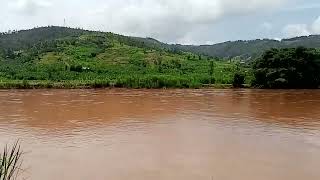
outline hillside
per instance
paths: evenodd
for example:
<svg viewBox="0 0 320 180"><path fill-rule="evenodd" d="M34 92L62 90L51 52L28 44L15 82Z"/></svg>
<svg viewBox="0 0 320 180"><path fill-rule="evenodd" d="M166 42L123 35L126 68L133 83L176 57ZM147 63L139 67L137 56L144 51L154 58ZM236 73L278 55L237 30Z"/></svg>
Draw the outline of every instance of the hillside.
<svg viewBox="0 0 320 180"><path fill-rule="evenodd" d="M9 34L4 34L0 35L0 87L19 87L23 88L42 87L56 87L67 88L90 87L117 87L146 88L176 87L181 88L200 87L204 85L213 83L224 84L230 84L237 66L233 63L229 63L216 61L214 62L209 58L197 55L187 52L175 51L159 46L152 45L157 41L150 38L144 39L132 37L128 37L110 33L87 31L61 27L44 27L25 31L14 32Z"/></svg>
<svg viewBox="0 0 320 180"><path fill-rule="evenodd" d="M293 48L301 46L309 48L320 48L320 35L314 35L281 40L281 41L267 39L246 41L242 40L236 41L232 41L211 45L202 45L198 46L192 45L167 44L151 38L130 37L109 33L107 33L112 35L120 42L129 45L143 48L163 50L175 53L183 51L195 54L217 58L230 58L239 57L243 59L255 58L262 54L263 52L272 48ZM52 40L69 37L75 37L89 33L97 33L95 32L77 29L58 27L46 27L42 28L38 28L16 32L9 34L0 34L0 49L10 49L17 50L29 47L39 42Z"/></svg>
<svg viewBox="0 0 320 180"><path fill-rule="evenodd" d="M309 48L320 48L320 35L312 35L310 36L299 37L288 39L284 39L280 41L267 39L259 40L253 40L245 41L241 40L237 41L232 41L211 45L202 45L198 46L192 45L167 44L159 42L159 41L148 38L148 39L141 38L137 38L138 40L143 42L147 45L151 47L155 47L167 49L173 51L181 51L190 52L196 54L201 55L218 58L224 58L228 59L231 58L238 57L245 60L251 58L255 59L267 50L274 48L295 48L301 46Z"/></svg>
<svg viewBox="0 0 320 180"><path fill-rule="evenodd" d="M280 41L270 40L262 40L227 42L214 45L193 46L189 45L174 45L166 44L151 38L129 37L111 33L90 31L61 27L44 27L27 30L0 34L0 87L28 87L59 87L63 88L94 87L115 87L148 88L176 87L180 88L201 87L213 84L234 84L234 78L240 71L245 77L246 83L250 83L253 77L252 70L247 64L240 65L238 60L229 61L230 58L239 57L246 60L258 57L264 52L272 48L288 48L302 46L309 48L320 47L320 36L299 37Z"/></svg>
<svg viewBox="0 0 320 180"><path fill-rule="evenodd" d="M224 58L231 58L239 56L245 59L252 57L254 58L260 56L263 52L272 48L295 48L301 46L309 48L320 48L320 35L311 35L313 36L300 37L289 39L284 39L280 41L266 39L260 40L243 41L227 42L213 45L193 46L184 46L178 45L174 46L180 50L192 52L198 54L206 55L215 57Z"/></svg>

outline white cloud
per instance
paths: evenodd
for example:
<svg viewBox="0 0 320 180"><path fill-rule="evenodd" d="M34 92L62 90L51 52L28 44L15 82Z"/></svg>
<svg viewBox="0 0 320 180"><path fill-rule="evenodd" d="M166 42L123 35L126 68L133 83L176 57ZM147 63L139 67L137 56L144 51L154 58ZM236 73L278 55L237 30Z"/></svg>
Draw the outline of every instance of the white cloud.
<svg viewBox="0 0 320 180"><path fill-rule="evenodd" d="M273 27L272 23L268 22L265 22L261 24L261 28L264 30L269 31L273 29Z"/></svg>
<svg viewBox="0 0 320 180"><path fill-rule="evenodd" d="M283 30L283 34L284 33L286 37L290 38L292 37L303 36L307 36L311 34L311 32L309 30L308 26L305 24L291 24L286 26L285 26Z"/></svg>
<svg viewBox="0 0 320 180"><path fill-rule="evenodd" d="M284 27L283 30L284 35L289 38L292 37L303 36L307 36L313 34L320 34L320 15L311 25L305 24L290 24Z"/></svg>
<svg viewBox="0 0 320 180"><path fill-rule="evenodd" d="M291 10L291 12L294 11L299 11L306 10L319 9L320 7L320 3L315 1L316 2L311 2L310 0L310 3L298 4L292 7L285 7L283 10L290 12ZM301 1L304 2L304 1L305 0Z"/></svg>
<svg viewBox="0 0 320 180"><path fill-rule="evenodd" d="M285 1L281 0L249 0L245 3L241 0L142 0L138 1L129 1L135 3L129 3L125 1L119 1L123 3L107 4L102 10L98 10L101 17L110 23L110 27L118 31L141 36L147 33L154 32L148 35L167 40L170 39L183 39L186 34L199 26L207 24L213 24L218 20L227 16L246 14L264 10L276 7Z"/></svg>
<svg viewBox="0 0 320 180"><path fill-rule="evenodd" d="M44 8L52 6L50 5L52 4L48 1L40 0L16 0L18 1L13 1L8 3L9 8L13 10L15 12L19 13L23 15L36 15L36 13L40 10Z"/></svg>
<svg viewBox="0 0 320 180"><path fill-rule="evenodd" d="M313 33L318 34L320 34L320 15L315 22L314 20L314 23L312 25L312 29Z"/></svg>
<svg viewBox="0 0 320 180"><path fill-rule="evenodd" d="M271 39L274 39L272 40L280 41L283 39L281 38L276 37Z"/></svg>
<svg viewBox="0 0 320 180"><path fill-rule="evenodd" d="M81 27L91 29L109 31L131 35L140 36L151 36L169 42L177 41L180 39L188 39L184 37L191 33L200 26L212 25L224 18L232 16L246 15L254 13L260 13L274 10L289 1L287 0L247 0L244 4L243 0L89 0L67 0L0 0L0 3L4 5L0 10L0 16L7 16L2 23L7 25L0 27L0 30L7 30L2 27L8 27L13 29L30 28L34 26L55 25L62 25L65 17L67 20L67 25L75 27ZM5 3L8 5L6 9Z"/></svg>

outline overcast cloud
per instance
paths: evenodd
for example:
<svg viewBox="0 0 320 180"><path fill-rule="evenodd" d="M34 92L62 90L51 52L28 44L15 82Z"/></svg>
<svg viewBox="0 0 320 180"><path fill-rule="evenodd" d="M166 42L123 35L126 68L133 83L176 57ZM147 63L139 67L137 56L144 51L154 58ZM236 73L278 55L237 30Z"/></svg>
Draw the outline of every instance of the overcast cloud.
<svg viewBox="0 0 320 180"><path fill-rule="evenodd" d="M284 27L283 32L287 38L295 37L300 36L306 36L314 34L320 34L320 16L311 24L289 24Z"/></svg>
<svg viewBox="0 0 320 180"><path fill-rule="evenodd" d="M0 14L0 31L6 31L10 29L24 29L38 26L55 25L64 25L64 19L66 19L66 25L70 27L79 27L94 30L110 31L127 35L139 36L146 37L147 36L156 38L163 41L172 43L197 44L205 44L238 39L271 38L279 38L320 33L319 3L314 0L307 1L307 3L301 0L240 0L89 0L0 0L1 5ZM299 18L294 17L300 13Z"/></svg>

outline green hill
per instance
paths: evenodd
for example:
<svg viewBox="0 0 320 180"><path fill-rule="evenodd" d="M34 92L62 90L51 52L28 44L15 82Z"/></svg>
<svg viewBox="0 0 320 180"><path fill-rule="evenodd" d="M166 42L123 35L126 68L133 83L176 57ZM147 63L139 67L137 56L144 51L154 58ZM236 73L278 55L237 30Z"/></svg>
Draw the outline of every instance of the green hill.
<svg viewBox="0 0 320 180"><path fill-rule="evenodd" d="M160 48L175 52L183 51L214 58L227 59L231 59L237 57L243 60L254 59L260 56L264 52L273 48L296 48L302 46L308 48L320 48L320 35L313 35L309 36L298 37L289 39L284 39L280 41L268 39L262 39L243 41L245 40L234 41L230 41L222 43L211 45L198 45L200 46L192 45L168 44L156 40L151 38L133 38L137 41L143 42L146 46L154 48Z"/></svg>
<svg viewBox="0 0 320 180"><path fill-rule="evenodd" d="M288 39L284 39L280 41L267 39L244 41L242 40L230 42L232 41L211 45L199 45L201 46L190 45L168 44L162 43L156 40L140 38L139 40L143 42L147 45L151 47L155 47L167 49L173 51L183 51L192 53L211 57L228 59L237 57L244 60L250 59L254 59L258 57L267 50L274 48L296 48L300 46L311 48L320 48L320 35L313 35L309 36L299 37Z"/></svg>
<svg viewBox="0 0 320 180"><path fill-rule="evenodd" d="M273 40L267 39L259 40L243 41L227 42L213 45L197 46L181 46L177 45L178 49L204 55L213 56L221 58L226 58L241 57L242 59L255 58L259 56L264 52L272 48L295 48L301 46L309 48L320 48L320 35L311 35L313 36L300 37L289 39L284 39L280 41Z"/></svg>
<svg viewBox="0 0 320 180"><path fill-rule="evenodd" d="M236 41L230 42L232 41L211 45L202 45L198 46L192 45L167 44L151 38L130 37L107 33L100 32L100 34L107 34L111 35L120 42L129 45L144 48L169 51L175 53L183 51L205 56L220 58L230 58L239 57L243 59L254 58L258 57L264 52L272 48L295 48L301 46L309 48L320 48L320 35L315 35L299 37L288 39L284 39L280 41L267 39L243 41L243 40ZM64 38L76 37L90 33L98 33L96 32L88 31L80 29L76 29L52 26L52 27L35 28L30 30L16 31L6 34L4 33L0 34L0 49L8 49L17 50L30 47L39 42L54 40Z"/></svg>
<svg viewBox="0 0 320 180"><path fill-rule="evenodd" d="M129 37L111 33L90 31L79 29L52 26L0 34L0 87L19 87L23 88L44 87L76 88L81 87L119 87L142 88L159 88L166 87L189 88L202 87L211 84L232 84L235 76L241 71L246 77L246 83L250 82L253 76L250 67L246 64L241 64L242 60L256 59L264 52L272 48L291 48L302 46L309 48L320 48L320 36L317 35L287 39L280 41L266 39L262 40L228 42L212 45L193 46L189 45L166 44L151 38Z"/></svg>
<svg viewBox="0 0 320 180"><path fill-rule="evenodd" d="M25 88L56 87L67 88L90 87L119 87L142 88L158 88L167 87L190 88L201 87L205 85L213 83L222 84L231 84L235 72L237 67L235 63L231 63L216 61L204 56L199 56L192 53L179 51L163 46L156 45L154 44L163 44L150 38L144 38L128 37L110 33L87 31L79 29L66 28L62 27L44 27L29 30L0 34L0 87L5 88Z"/></svg>

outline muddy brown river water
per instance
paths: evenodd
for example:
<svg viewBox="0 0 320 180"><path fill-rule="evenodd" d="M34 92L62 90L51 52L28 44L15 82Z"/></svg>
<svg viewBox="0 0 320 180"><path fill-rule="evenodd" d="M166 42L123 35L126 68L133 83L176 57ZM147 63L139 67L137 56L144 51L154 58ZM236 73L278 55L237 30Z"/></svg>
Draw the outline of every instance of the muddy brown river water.
<svg viewBox="0 0 320 180"><path fill-rule="evenodd" d="M133 90L115 89L113 90L0 90L0 148L20 139L23 149L23 172L20 177L35 180L199 180L320 180L320 90Z"/></svg>

